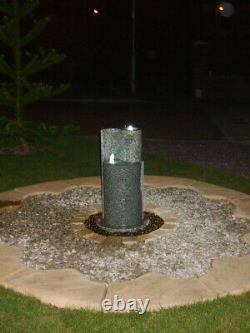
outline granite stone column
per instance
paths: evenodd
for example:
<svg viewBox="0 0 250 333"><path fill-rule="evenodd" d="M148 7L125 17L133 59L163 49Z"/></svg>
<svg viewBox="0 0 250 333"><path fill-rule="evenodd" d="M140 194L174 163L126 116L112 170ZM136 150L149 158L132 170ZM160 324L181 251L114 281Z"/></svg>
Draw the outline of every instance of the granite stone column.
<svg viewBox="0 0 250 333"><path fill-rule="evenodd" d="M102 189L103 211L103 224L100 226L105 230L112 233L119 232L133 232L143 228L143 163L141 160L141 131L131 126L120 129L103 129L101 132L101 153L102 175Z"/></svg>

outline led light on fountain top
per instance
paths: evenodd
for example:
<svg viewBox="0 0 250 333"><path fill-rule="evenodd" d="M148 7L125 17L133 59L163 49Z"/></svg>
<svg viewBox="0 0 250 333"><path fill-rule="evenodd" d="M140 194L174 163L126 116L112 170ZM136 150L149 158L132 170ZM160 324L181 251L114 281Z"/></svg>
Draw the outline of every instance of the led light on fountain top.
<svg viewBox="0 0 250 333"><path fill-rule="evenodd" d="M126 128L130 131L133 131L134 129L132 125L130 125Z"/></svg>
<svg viewBox="0 0 250 333"><path fill-rule="evenodd" d="M138 128L130 124L130 125L125 126L125 130L131 131L135 131L140 130Z"/></svg>
<svg viewBox="0 0 250 333"><path fill-rule="evenodd" d="M110 157L110 161L109 159L110 164L115 164L114 154L111 154Z"/></svg>
<svg viewBox="0 0 250 333"><path fill-rule="evenodd" d="M136 231L143 228L144 224L143 217L143 163L141 160L141 131L131 125L120 129L103 129L101 132L101 150L102 172L102 188L103 210L103 222L101 226L104 230L111 232L119 232Z"/></svg>

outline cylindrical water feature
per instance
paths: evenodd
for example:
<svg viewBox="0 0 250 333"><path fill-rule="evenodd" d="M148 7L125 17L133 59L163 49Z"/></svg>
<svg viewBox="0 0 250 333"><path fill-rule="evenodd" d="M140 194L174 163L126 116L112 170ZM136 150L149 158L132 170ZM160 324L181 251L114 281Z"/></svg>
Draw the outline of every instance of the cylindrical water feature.
<svg viewBox="0 0 250 333"><path fill-rule="evenodd" d="M141 160L141 131L131 126L120 129L103 129L101 132L101 151L102 173L102 188L103 210L103 222L100 227L105 230L112 233L119 232L133 232L142 229L144 225L143 216L143 163Z"/></svg>

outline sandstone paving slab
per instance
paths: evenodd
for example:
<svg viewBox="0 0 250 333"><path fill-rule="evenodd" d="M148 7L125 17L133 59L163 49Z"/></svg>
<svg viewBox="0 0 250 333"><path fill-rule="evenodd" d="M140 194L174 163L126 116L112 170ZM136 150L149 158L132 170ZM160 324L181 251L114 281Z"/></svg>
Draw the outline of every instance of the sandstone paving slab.
<svg viewBox="0 0 250 333"><path fill-rule="evenodd" d="M99 187L100 185L100 177L84 177L82 178L77 178L70 180L63 180L47 182L28 186L16 188L14 192L20 193L26 196L45 193L53 193L58 194L75 187L76 186L88 186Z"/></svg>
<svg viewBox="0 0 250 333"><path fill-rule="evenodd" d="M211 184L191 179L181 178L162 176L145 176L145 185L151 186L184 188L196 190L205 196L216 199L221 199L226 198L231 201L232 200L246 198L250 198L250 196L240 192L226 188Z"/></svg>
<svg viewBox="0 0 250 333"><path fill-rule="evenodd" d="M106 283L94 282L87 279L79 272L73 269L61 269L59 270L37 271L19 273L5 280L2 284L5 288L10 288L25 295L36 297L43 302L49 304L59 307L80 308L87 308L97 310L101 310L101 302L106 292Z"/></svg>
<svg viewBox="0 0 250 333"><path fill-rule="evenodd" d="M243 218L250 218L250 196L249 198L245 198L237 200L233 200L233 203L236 207L234 214L236 217Z"/></svg>
<svg viewBox="0 0 250 333"><path fill-rule="evenodd" d="M25 196L21 193L15 190L10 190L12 191L2 192L0 194L0 201L5 202L17 202L21 201L24 197Z"/></svg>
<svg viewBox="0 0 250 333"><path fill-rule="evenodd" d="M0 245L0 283L4 281L8 278L16 274L16 273L23 272L28 270L25 265L21 262L20 257L21 259L21 251L17 248L4 245Z"/></svg>
<svg viewBox="0 0 250 333"><path fill-rule="evenodd" d="M14 261L9 261L5 260L5 261L0 260L0 285L3 285L7 279L21 272L29 272L25 265L20 262L21 263L12 262Z"/></svg>
<svg viewBox="0 0 250 333"><path fill-rule="evenodd" d="M21 253L21 252L17 247L4 245L0 245L0 283L10 277L16 274L16 273L23 272L28 270L26 266L22 263L20 259L22 254Z"/></svg>
<svg viewBox="0 0 250 333"><path fill-rule="evenodd" d="M161 230L168 230L175 229L177 225L174 223L164 223L162 227L161 226Z"/></svg>
<svg viewBox="0 0 250 333"><path fill-rule="evenodd" d="M224 257L214 260L211 270L205 276L200 277L200 281L212 290L218 294L216 295L221 297L228 294L237 295L250 290L250 256L245 256L243 257Z"/></svg>
<svg viewBox="0 0 250 333"><path fill-rule="evenodd" d="M71 184L69 185L79 186L83 186L100 187L101 185L101 177L97 176L98 177L85 177L75 178L68 181Z"/></svg>
<svg viewBox="0 0 250 333"><path fill-rule="evenodd" d="M166 228L161 228L154 231L149 234L151 234L157 237L159 237L165 235L166 233L167 228L165 227Z"/></svg>
<svg viewBox="0 0 250 333"><path fill-rule="evenodd" d="M13 261L20 262L20 259L22 255L21 251L18 247L6 245L3 244L2 246L0 243L0 262L5 261L3 260Z"/></svg>
<svg viewBox="0 0 250 333"><path fill-rule="evenodd" d="M139 240L140 239L147 244L148 243L153 242L160 236L155 235L152 233L148 234L146 234L139 236Z"/></svg>
<svg viewBox="0 0 250 333"><path fill-rule="evenodd" d="M243 240L246 244L250 246L250 233L247 234L243 236Z"/></svg>
<svg viewBox="0 0 250 333"><path fill-rule="evenodd" d="M250 196L240 192L226 188L211 184L191 179L181 178L162 176L144 176L144 184L149 186L162 187L175 187L191 189L196 190L200 192L204 195L213 198L217 199L226 198L229 200L250 199ZM73 187L78 186L86 186L101 187L101 177L81 177L76 179L54 181L16 188L15 190L0 193L0 200L11 200L15 201L22 200L26 196L44 193L55 193L55 194L63 192Z"/></svg>
<svg viewBox="0 0 250 333"><path fill-rule="evenodd" d="M189 185L189 179L184 178L180 178L165 176L159 176L149 175L145 175L144 178L144 183L150 186L163 186L167 185L168 186L181 185Z"/></svg>
<svg viewBox="0 0 250 333"><path fill-rule="evenodd" d="M12 202L0 201L0 215L5 213L9 213L18 209L21 205L21 201L17 202Z"/></svg>
<svg viewBox="0 0 250 333"><path fill-rule="evenodd" d="M196 278L190 279L173 279L157 273L148 273L136 279L123 282L111 283L108 287L106 298L113 300L115 295L117 295L125 300L131 299L144 299L142 300L150 299L149 307L148 310L154 311L159 309L191 304L197 302L214 299L217 294Z"/></svg>
<svg viewBox="0 0 250 333"><path fill-rule="evenodd" d="M38 184L22 187L16 188L15 191L22 194L25 197L32 195L36 195L46 193L58 194L65 191L75 186L74 185L70 185L67 181L57 181L53 182L49 182Z"/></svg>
<svg viewBox="0 0 250 333"><path fill-rule="evenodd" d="M226 198L231 201L233 200L246 198L250 198L250 196L241 192L236 191L231 189L222 187L215 185L199 181L194 180L190 180L190 183L193 188L197 190L206 197L213 199L221 199Z"/></svg>

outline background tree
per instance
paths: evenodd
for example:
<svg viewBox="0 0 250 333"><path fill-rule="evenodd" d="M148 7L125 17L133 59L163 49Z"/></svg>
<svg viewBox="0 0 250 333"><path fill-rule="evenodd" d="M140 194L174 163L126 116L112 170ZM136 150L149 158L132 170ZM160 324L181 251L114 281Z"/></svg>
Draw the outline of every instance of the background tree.
<svg viewBox="0 0 250 333"><path fill-rule="evenodd" d="M6 81L0 84L0 104L15 109L15 120L17 127L23 128L23 111L24 107L34 102L54 96L64 91L68 85L63 85L56 87L50 84L32 81L32 76L52 66L61 62L65 59L65 55L61 54L54 50L46 52L42 49L35 53L28 52L27 46L43 32L51 18L47 17L34 21L33 27L25 33L22 25L23 19L27 18L34 10L40 4L40 0L1 0L0 5L0 12L4 15L0 27L0 41L4 46L6 50L5 55L0 53L0 74L6 77ZM11 51L9 54L7 48Z"/></svg>

